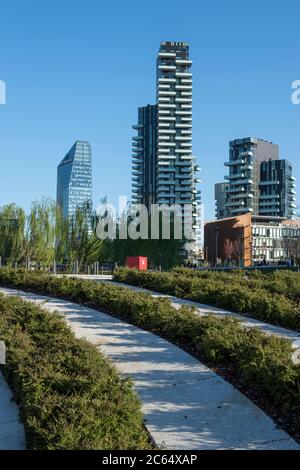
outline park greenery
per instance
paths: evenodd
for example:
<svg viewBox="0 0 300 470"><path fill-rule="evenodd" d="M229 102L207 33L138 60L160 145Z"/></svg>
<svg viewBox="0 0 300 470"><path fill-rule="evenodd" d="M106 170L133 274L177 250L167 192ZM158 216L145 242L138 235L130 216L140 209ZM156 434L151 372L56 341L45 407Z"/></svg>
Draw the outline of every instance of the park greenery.
<svg viewBox="0 0 300 470"><path fill-rule="evenodd" d="M7 364L2 369L20 407L22 420L24 424L28 449L54 450L150 449L152 445L148 434L144 427L140 403L130 381L120 377L117 371L107 358L88 342L76 338L60 315L45 310L29 302L25 302L17 298L0 295L0 338L5 340L7 348Z"/></svg>
<svg viewBox="0 0 300 470"><path fill-rule="evenodd" d="M278 337L266 335L255 329L246 330L237 319L228 317L224 318L211 315L199 317L194 310L186 306L175 310L167 298L154 298L148 294L133 291L117 286L69 278L56 277L40 272L32 272L2 268L0 272L0 285L11 287L68 299L107 312L166 339L191 353L209 366L227 373L226 378L255 400L289 432L300 440L300 397L299 393L300 381L300 366L293 363L292 358L293 350L290 341ZM158 290L159 283L167 289L167 280L172 286L172 280L177 276L181 279L189 279L188 274L184 277L179 269L167 278L157 274L155 289ZM122 270L118 276L124 280L127 272ZM55 351L59 354L60 346L56 344ZM190 280L198 276L191 273ZM289 299L283 295L282 299ZM181 287L185 289L186 283ZM242 274L236 275L242 278ZM24 315L24 321L28 318Z"/></svg>
<svg viewBox="0 0 300 470"><path fill-rule="evenodd" d="M221 272L205 271L199 271L186 268L175 268L169 272L156 273L152 272L144 272L123 268L119 268L114 274L115 280L170 295L227 309L239 313L251 316L260 320L300 331L300 273L287 271L278 271L270 273L264 273L260 271L245 271L241 270Z"/></svg>
<svg viewBox="0 0 300 470"><path fill-rule="evenodd" d="M166 269L182 263L181 250L181 241L173 238L163 241L161 236L158 240L129 239L118 239L119 226L117 222L117 237L113 240L109 239L101 240L97 237L96 232L99 216L92 208L90 203L86 203L83 207L77 209L75 216L69 219L64 218L52 199L43 199L32 204L28 216L23 209L14 204L7 205L0 208L0 255L2 265L15 266L26 266L26 260L30 260L31 266L41 269L51 269L54 261L59 264L65 265L68 270L72 272L73 264L78 261L79 271L85 271L91 265L97 262L102 263L111 263L124 264L127 256L148 256L149 266L161 266ZM130 223L129 217L126 223Z"/></svg>

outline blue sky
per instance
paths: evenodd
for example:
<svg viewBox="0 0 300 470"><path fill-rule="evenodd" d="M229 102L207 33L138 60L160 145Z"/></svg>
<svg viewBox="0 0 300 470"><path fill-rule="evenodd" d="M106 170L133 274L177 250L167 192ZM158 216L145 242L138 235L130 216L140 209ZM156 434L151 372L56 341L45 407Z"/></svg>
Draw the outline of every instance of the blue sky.
<svg viewBox="0 0 300 470"><path fill-rule="evenodd" d="M293 162L298 183L300 179L300 107L291 103L291 82L300 78L299 31L300 5L297 0L278 1L256 0L245 2L234 0L208 2L200 0L103 1L99 0L44 0L0 0L0 80L5 80L7 87L7 104L0 107L0 206L13 201L28 209L31 201L46 196L56 197L56 166L76 139L89 140L93 149L94 203L106 194L113 203L119 194L130 196L131 138L134 132L130 127L137 121L137 107L155 101L155 62L160 40L181 40L190 42L191 56L194 62L193 139L194 152L202 169L202 188L207 220L214 217L214 183L224 179L225 169L223 165L228 155L228 143L230 139L251 136L267 139L280 144L281 156Z"/></svg>

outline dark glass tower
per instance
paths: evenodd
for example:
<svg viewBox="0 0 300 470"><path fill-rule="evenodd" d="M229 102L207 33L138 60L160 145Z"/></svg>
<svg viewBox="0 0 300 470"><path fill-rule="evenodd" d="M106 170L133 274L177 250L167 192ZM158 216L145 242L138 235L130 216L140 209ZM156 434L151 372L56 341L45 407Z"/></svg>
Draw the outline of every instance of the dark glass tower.
<svg viewBox="0 0 300 470"><path fill-rule="evenodd" d="M89 143L85 141L76 141L70 150L58 166L57 171L57 204L65 218L70 218L75 215L77 207L81 207L87 202L92 200L92 158L91 147Z"/></svg>
<svg viewBox="0 0 300 470"><path fill-rule="evenodd" d="M156 200L156 173L157 155L156 151L157 143L157 105L148 105L138 109L138 124L132 127L137 131L137 135L133 137L132 160L132 199L133 203L144 204L149 211L151 204L155 204Z"/></svg>
<svg viewBox="0 0 300 470"><path fill-rule="evenodd" d="M296 217L296 186L291 163L287 160L263 161L260 170L260 190L259 211L260 215L283 217L289 219Z"/></svg>

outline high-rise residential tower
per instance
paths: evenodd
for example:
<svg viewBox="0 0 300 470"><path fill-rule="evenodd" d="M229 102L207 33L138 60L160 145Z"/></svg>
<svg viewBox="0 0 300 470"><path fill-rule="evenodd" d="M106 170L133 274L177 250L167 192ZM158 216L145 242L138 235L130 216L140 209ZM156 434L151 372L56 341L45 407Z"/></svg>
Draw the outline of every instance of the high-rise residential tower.
<svg viewBox="0 0 300 470"><path fill-rule="evenodd" d="M200 205L201 197L197 185L200 181L196 174L200 169L192 152L192 75L191 70L192 62L189 56L189 45L185 42L162 42L157 57L157 104L139 108L138 124L132 127L137 131L137 135L133 138L132 195L133 202L143 203L148 207L152 204L165 204L171 206L175 204L182 206L187 205L192 208L190 215L193 229L197 230L200 220Z"/></svg>
<svg viewBox="0 0 300 470"><path fill-rule="evenodd" d="M189 45L185 42L161 42L157 60L157 89L158 123L157 132L158 136L157 159L157 204L193 204L195 208L193 216L196 225L196 208L199 195L195 185L199 182L196 176L196 172L199 168L195 163L192 152L192 75L191 70L192 62L189 56Z"/></svg>
<svg viewBox="0 0 300 470"><path fill-rule="evenodd" d="M57 204L65 218L70 218L75 215L77 207L81 207L87 202L92 200L92 158L91 147L89 143L85 141L76 141L75 143L58 166L57 171Z"/></svg>
<svg viewBox="0 0 300 470"><path fill-rule="evenodd" d="M225 164L229 169L229 174L225 176L227 183L218 183L215 188L217 207L216 206L217 218L231 217L249 212L256 216L261 216L292 218L295 214L294 210L295 200L295 179L292 175L292 168L289 162L279 159L279 146L263 140L254 138L232 140L229 145L229 160ZM219 192L223 191L223 198Z"/></svg>

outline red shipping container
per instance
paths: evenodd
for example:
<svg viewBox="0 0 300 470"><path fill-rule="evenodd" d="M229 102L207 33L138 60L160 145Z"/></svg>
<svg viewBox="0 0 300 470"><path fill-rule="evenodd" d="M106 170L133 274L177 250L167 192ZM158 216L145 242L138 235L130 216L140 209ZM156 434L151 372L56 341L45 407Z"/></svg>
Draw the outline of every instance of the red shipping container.
<svg viewBox="0 0 300 470"><path fill-rule="evenodd" d="M138 256L136 257L127 257L126 261L126 265L127 267L136 269L142 271L147 271L148 265L148 261L147 257Z"/></svg>

